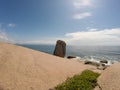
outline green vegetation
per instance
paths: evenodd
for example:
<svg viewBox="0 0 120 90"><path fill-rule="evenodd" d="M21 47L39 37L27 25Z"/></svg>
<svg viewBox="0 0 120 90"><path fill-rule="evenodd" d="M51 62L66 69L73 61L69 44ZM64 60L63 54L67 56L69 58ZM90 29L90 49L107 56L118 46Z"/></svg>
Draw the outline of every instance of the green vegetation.
<svg viewBox="0 0 120 90"><path fill-rule="evenodd" d="M65 82L55 87L55 90L91 90L96 86L97 82L97 78L100 74L94 72L89 70L86 70L81 73L83 74L73 76L72 78L68 78Z"/></svg>

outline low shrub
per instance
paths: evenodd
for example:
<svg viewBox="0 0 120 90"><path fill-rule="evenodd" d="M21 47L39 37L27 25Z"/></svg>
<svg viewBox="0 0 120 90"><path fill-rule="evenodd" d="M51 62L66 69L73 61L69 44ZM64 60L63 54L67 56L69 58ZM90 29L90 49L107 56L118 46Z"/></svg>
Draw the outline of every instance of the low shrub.
<svg viewBox="0 0 120 90"><path fill-rule="evenodd" d="M99 73L95 73L95 72L88 70L83 71L80 75L76 75L71 78L68 78L64 83L60 84L55 87L55 90L92 90L97 84L97 79L100 74Z"/></svg>

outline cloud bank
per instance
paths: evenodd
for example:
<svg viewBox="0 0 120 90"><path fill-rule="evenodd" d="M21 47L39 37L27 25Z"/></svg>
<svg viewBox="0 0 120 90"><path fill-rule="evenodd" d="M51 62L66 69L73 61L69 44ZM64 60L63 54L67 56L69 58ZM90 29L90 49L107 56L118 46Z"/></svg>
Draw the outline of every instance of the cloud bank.
<svg viewBox="0 0 120 90"><path fill-rule="evenodd" d="M57 40L64 40L67 44L68 45L79 45L77 46L84 45L86 46L89 45L87 46L91 45L95 45L110 46L116 46L120 45L120 28L114 28L112 29L105 29L101 30L95 29L90 29L87 31L81 31L70 33L66 33L64 37L54 38L42 39L38 40L28 41L21 42L21 44L55 44Z"/></svg>
<svg viewBox="0 0 120 90"><path fill-rule="evenodd" d="M84 45L120 45L120 28L115 28L113 29L102 29L104 30L91 29L87 31L82 31L70 33L68 33L64 36L69 37L69 42L67 42L71 44Z"/></svg>

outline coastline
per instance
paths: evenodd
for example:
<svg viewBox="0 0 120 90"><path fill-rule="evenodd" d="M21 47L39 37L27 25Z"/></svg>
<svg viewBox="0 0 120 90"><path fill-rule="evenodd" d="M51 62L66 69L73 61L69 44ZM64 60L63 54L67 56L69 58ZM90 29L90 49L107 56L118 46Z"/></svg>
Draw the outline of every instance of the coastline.
<svg viewBox="0 0 120 90"><path fill-rule="evenodd" d="M114 64L112 63L119 62L120 60L120 46L67 46L66 49L66 57L71 56L77 57L83 60L84 62L85 60L96 61L107 60L109 65ZM19 45L25 47L32 49L44 52L49 54L53 54L55 46L56 45L47 45L37 44L38 45L31 44L26 44L28 45L24 44Z"/></svg>

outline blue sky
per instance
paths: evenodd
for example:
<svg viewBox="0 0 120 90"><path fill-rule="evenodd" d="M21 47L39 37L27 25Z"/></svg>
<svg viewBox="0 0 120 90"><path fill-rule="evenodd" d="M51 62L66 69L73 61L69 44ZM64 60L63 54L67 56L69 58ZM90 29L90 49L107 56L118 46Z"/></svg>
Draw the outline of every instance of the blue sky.
<svg viewBox="0 0 120 90"><path fill-rule="evenodd" d="M4 41L14 43L35 44L55 44L56 40L60 39L64 40L68 43L66 44L81 45L120 45L120 0L0 0L0 41Z"/></svg>

